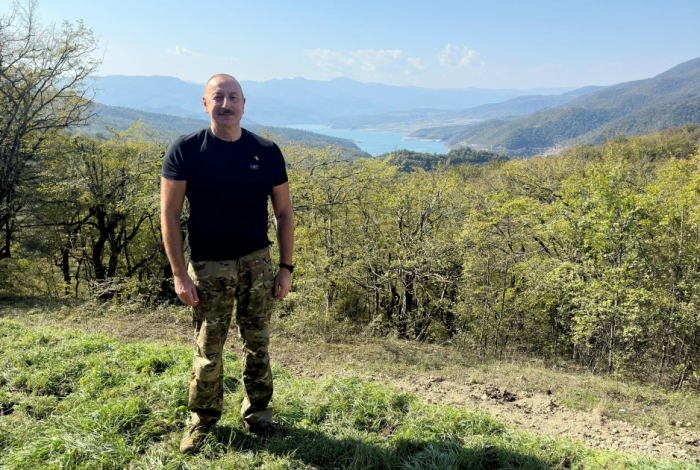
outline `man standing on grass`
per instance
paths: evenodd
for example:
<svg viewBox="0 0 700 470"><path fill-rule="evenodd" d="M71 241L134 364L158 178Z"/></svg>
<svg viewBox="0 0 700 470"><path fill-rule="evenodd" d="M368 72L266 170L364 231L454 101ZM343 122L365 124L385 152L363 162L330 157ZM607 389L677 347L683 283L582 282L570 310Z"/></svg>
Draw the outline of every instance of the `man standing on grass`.
<svg viewBox="0 0 700 470"><path fill-rule="evenodd" d="M270 313L272 299L282 300L291 287L293 236L293 216L284 159L277 145L240 127L240 123L244 110L245 99L240 84L231 75L217 74L207 82L203 98L204 110L210 115L211 127L174 140L163 160L161 195L161 219L164 243L174 277L175 290L181 301L192 307L195 336L194 360L188 405L193 424L182 440L180 449L184 454L197 451L205 436L221 416L223 401L223 375L222 352L235 307L235 319L243 345L243 385L245 396L241 411L245 426L249 431L265 438L284 436L282 427L272 422L272 409L268 406L274 392L268 352ZM268 195L271 199L276 223L281 267L275 276L272 270L267 233L268 223ZM188 226L189 267L185 263L180 218L185 196L191 206Z"/></svg>

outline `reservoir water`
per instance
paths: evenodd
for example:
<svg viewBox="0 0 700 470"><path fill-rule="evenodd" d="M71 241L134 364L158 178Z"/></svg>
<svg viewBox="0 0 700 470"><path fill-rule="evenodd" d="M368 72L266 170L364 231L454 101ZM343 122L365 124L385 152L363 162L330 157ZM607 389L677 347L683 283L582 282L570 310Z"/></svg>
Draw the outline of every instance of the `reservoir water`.
<svg viewBox="0 0 700 470"><path fill-rule="evenodd" d="M336 137L353 140L359 148L372 155L376 155L402 149L406 149L419 152L435 153L442 154L447 153L448 149L443 146L441 142L415 141L402 139L409 134L399 133L376 132L361 130L354 130L332 129L326 126L321 125L301 124L284 126Z"/></svg>

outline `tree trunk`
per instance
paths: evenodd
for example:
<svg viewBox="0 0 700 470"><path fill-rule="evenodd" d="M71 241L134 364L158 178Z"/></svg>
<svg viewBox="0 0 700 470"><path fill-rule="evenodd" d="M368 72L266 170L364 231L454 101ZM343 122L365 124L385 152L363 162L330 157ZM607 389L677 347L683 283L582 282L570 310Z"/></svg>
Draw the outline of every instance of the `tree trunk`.
<svg viewBox="0 0 700 470"><path fill-rule="evenodd" d="M66 296L70 295L71 278L70 267L70 251L69 247L63 247L61 255L61 270L63 275L64 283L64 292Z"/></svg>

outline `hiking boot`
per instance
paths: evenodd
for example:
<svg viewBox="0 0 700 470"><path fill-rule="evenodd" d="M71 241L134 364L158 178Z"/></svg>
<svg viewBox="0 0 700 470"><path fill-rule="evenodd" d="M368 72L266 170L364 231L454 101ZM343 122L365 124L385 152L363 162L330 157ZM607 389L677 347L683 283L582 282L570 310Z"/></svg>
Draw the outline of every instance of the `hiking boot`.
<svg viewBox="0 0 700 470"><path fill-rule="evenodd" d="M263 440L277 439L281 439L285 437L286 433L284 429L280 424L276 423L270 423L259 427L251 428L248 424L244 422L245 428L250 432L256 435Z"/></svg>
<svg viewBox="0 0 700 470"><path fill-rule="evenodd" d="M180 445L180 452L184 454L193 454L199 451L200 448L211 428L211 426L206 426L199 424L192 426L182 439Z"/></svg>

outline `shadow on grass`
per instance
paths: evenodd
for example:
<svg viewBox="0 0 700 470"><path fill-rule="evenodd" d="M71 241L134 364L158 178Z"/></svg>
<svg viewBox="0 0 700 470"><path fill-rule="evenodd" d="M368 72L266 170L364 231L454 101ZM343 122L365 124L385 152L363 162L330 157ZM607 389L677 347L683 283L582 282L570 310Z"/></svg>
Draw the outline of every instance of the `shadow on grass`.
<svg viewBox="0 0 700 470"><path fill-rule="evenodd" d="M71 299L66 300L54 299L49 297L32 295L19 295L7 292L0 292L0 316L4 316L7 314L6 309L9 308L23 309L54 306L58 305L71 304Z"/></svg>
<svg viewBox="0 0 700 470"><path fill-rule="evenodd" d="M318 431L295 428L287 428L287 436L283 439L275 439L265 442L258 438L250 435L239 427L221 424L215 428L213 435L224 452L253 453L266 453L299 461L311 467L325 469L470 469L493 470L507 468L530 469L570 468L575 456L566 456L559 462L546 462L532 455L508 450L497 444L490 444L485 441L473 447L465 447L457 443L435 440L409 440L398 437L385 445L380 445L370 442L371 438L368 433L366 441L355 437L345 437L335 438Z"/></svg>

